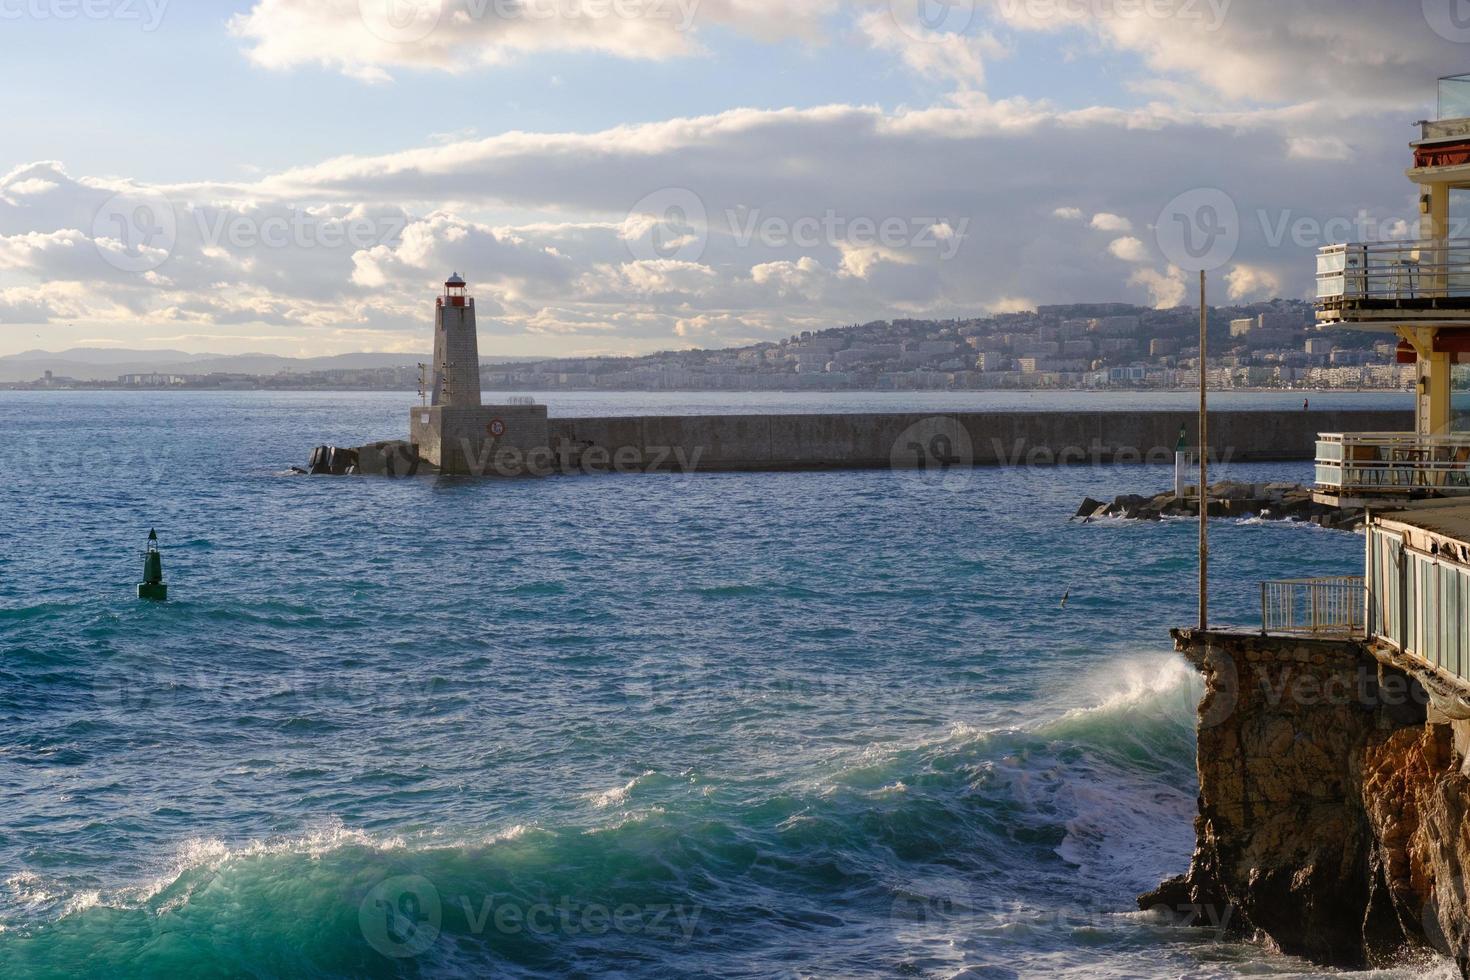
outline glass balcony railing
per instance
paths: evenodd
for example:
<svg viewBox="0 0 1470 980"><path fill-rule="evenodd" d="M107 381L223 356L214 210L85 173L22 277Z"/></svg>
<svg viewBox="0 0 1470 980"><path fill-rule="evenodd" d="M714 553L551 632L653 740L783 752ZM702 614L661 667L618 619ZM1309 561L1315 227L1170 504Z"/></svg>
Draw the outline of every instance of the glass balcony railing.
<svg viewBox="0 0 1470 980"><path fill-rule="evenodd" d="M1316 483L1319 490L1342 493L1405 494L1415 491L1432 491L1442 494L1470 494L1470 432L1438 436L1423 436L1413 433L1319 433L1316 448Z"/></svg>
<svg viewBox="0 0 1470 980"><path fill-rule="evenodd" d="M1470 297L1470 239L1445 239L1441 240L1414 240L1337 244L1319 248L1317 263L1317 287L1319 305L1327 306L1347 302L1381 300L1396 302Z"/></svg>
<svg viewBox="0 0 1470 980"><path fill-rule="evenodd" d="M1438 88L1438 107L1437 120L1460 119L1470 117L1470 74L1440 77Z"/></svg>

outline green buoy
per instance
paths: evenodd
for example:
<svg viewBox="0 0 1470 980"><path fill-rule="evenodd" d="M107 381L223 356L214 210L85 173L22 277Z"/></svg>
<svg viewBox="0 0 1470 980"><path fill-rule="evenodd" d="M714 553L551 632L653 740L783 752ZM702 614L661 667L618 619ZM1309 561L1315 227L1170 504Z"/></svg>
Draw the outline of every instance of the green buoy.
<svg viewBox="0 0 1470 980"><path fill-rule="evenodd" d="M143 581L137 585L137 594L140 599L162 601L167 599L167 586L163 580L161 556L158 550L156 530L150 530L145 558Z"/></svg>

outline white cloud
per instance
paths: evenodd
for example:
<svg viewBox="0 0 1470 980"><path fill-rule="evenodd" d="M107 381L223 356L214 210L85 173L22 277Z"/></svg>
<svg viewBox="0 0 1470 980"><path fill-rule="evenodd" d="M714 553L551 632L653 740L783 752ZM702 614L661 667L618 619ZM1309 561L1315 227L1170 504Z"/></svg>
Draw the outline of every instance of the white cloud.
<svg viewBox="0 0 1470 980"><path fill-rule="evenodd" d="M1111 232L1127 232L1132 230L1132 223L1127 218L1111 213L1104 212L1093 215L1089 226L1096 230Z"/></svg>
<svg viewBox="0 0 1470 980"><path fill-rule="evenodd" d="M1003 296L986 304L984 308L987 313L996 314L1022 312L1035 310L1038 304L1034 300L1023 297Z"/></svg>
<svg viewBox="0 0 1470 980"><path fill-rule="evenodd" d="M1134 268L1120 285L1118 260L1143 267L1151 244L1143 230L1168 200L1193 187L1220 187L1239 203L1244 225L1230 291L1238 296L1305 295L1311 286L1313 247L1263 232L1257 213L1323 221L1346 213L1392 228L1413 205L1408 186L1394 183L1408 161L1397 117L1358 120L1351 132L1351 167L1332 162L1347 148L1342 107L1300 103L1244 108L1215 99L1193 107L1176 100L1207 85L1196 77L1158 87L1159 101L1126 110L1102 105L1066 110L1042 101L991 98L978 91L988 49L968 41L964 57L918 53L874 22L862 43L884 45L912 70L957 87L931 105L897 109L839 104L769 110L750 108L579 132L448 133L397 153L338 156L243 182L221 180L147 188L171 198L179 220L179 238L166 262L148 276L122 273L101 254L123 243L92 240L99 208L129 180L71 175L55 160L23 165L0 177L0 266L5 276L0 318L69 316L129 336L128 331L292 335L320 344L398 343L422 330L436 285L454 267L471 276L492 350L647 349L685 338L722 342L890 316L952 315L1040 302L1124 299L1171 307L1189 298L1189 285L1179 269ZM274 68L325 60L341 69L452 68L437 40L390 54L328 34L348 5L267 0L244 15L261 33L242 32ZM896 221L963 249L871 244L842 233L804 244L738 241L725 216L752 213L780 220ZM361 220L389 228L379 239L340 248L290 242L281 248L242 244L211 230L302 215L312 228ZM685 255L659 260L633 254L662 216L634 214L636 202L672 188L695 194L705 215ZM753 0L715 8L753 34L771 3ZM515 50L471 25L464 40L472 61ZM774 31L801 34L835 7L825 3ZM1392 90L1398 62L1360 63L1361 73L1386 72ZM1215 39L1224 48L1255 35L1222 29ZM1260 52L1221 52L1226 61L1268 57ZM1082 226L1108 233L1106 251Z"/></svg>
<svg viewBox="0 0 1470 980"><path fill-rule="evenodd" d="M10 194L19 195L28 195L41 194L56 189L59 185L53 181L37 178L15 181L5 188Z"/></svg>
<svg viewBox="0 0 1470 980"><path fill-rule="evenodd" d="M1270 270L1257 266L1238 264L1225 276L1228 287L1228 295L1231 301L1242 302L1274 298L1281 295L1282 285L1281 279Z"/></svg>
<svg viewBox="0 0 1470 980"><path fill-rule="evenodd" d="M1346 161L1352 157L1352 149L1341 139L1334 136L1293 136L1287 138L1288 155L1295 159L1334 161Z"/></svg>
<svg viewBox="0 0 1470 980"><path fill-rule="evenodd" d="M794 6L779 0L628 0L619 4L567 3L556 0L431 0L395 6L387 0L257 0L253 7L229 20L230 31L246 43L249 59L267 69L287 69L317 64L370 83L386 81L396 69L462 72L540 52L570 52L604 54L627 59L662 60L701 53L700 30L726 27L761 39L788 37L819 38L819 25L838 5L836 0L810 0Z"/></svg>
<svg viewBox="0 0 1470 980"><path fill-rule="evenodd" d="M1149 258L1146 248L1141 240L1132 236L1126 236L1114 240L1108 247L1109 253L1124 261L1138 263L1146 262Z"/></svg>
<svg viewBox="0 0 1470 980"><path fill-rule="evenodd" d="M1150 15L1151 4L1130 5L1131 15L1119 4L1044 2L997 3L991 15L1014 29L1052 33L1082 30L1108 48L1139 54L1149 69L1165 77L1194 79L1220 98L1269 104L1321 102L1322 114L1337 118L1387 109L1401 109L1427 103L1432 97L1434 66L1463 63L1463 46L1432 29L1420 2L1376 3L1363 0L1213 0L1165 6L1165 16ZM1448 10L1451 0L1428 0Z"/></svg>
<svg viewBox="0 0 1470 980"><path fill-rule="evenodd" d="M1143 287L1148 291L1153 307L1160 309L1170 309L1184 304L1188 288L1183 271L1170 265L1163 273L1152 269L1139 269L1134 271L1129 278L1129 284Z"/></svg>
<svg viewBox="0 0 1470 980"><path fill-rule="evenodd" d="M922 77L949 83L960 89L980 88L984 85L985 73L984 61L986 57L1003 57L1006 53L1004 47L990 34L934 33L926 36L900 26L893 10L886 5L880 9L872 10L858 17L858 29L873 48L897 54L909 70Z"/></svg>

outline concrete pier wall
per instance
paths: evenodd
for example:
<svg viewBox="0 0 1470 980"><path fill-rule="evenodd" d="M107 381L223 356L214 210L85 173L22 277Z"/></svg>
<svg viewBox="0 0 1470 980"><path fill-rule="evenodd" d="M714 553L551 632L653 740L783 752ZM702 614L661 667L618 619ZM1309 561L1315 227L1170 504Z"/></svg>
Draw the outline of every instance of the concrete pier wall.
<svg viewBox="0 0 1470 980"><path fill-rule="evenodd" d="M1189 444L1195 443L1195 415L1186 411L1144 412L1046 412L754 415L596 418L552 418L546 423L552 455L575 465L591 451L593 460L620 459L617 468L694 469L714 471L905 467L947 462L962 465L1044 465L1118 461L1171 462L1182 425ZM1320 411L1234 411L1211 413L1211 450L1223 460L1238 462L1312 459L1318 432L1411 430L1412 411Z"/></svg>

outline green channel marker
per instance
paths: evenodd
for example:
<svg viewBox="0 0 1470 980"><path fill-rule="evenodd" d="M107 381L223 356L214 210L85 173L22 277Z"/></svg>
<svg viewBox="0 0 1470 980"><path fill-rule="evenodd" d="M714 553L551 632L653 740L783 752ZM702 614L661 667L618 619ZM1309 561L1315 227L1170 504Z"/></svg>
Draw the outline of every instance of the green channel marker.
<svg viewBox="0 0 1470 980"><path fill-rule="evenodd" d="M163 601L167 599L167 586L163 580L161 556L158 550L156 530L150 530L145 558L143 581L137 585L137 594L140 599Z"/></svg>

